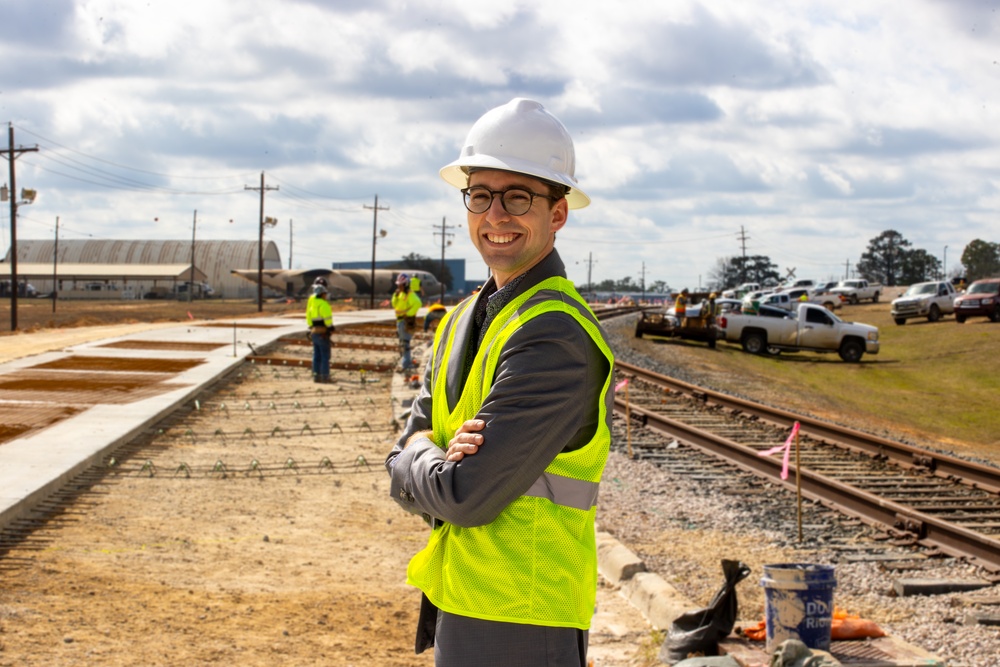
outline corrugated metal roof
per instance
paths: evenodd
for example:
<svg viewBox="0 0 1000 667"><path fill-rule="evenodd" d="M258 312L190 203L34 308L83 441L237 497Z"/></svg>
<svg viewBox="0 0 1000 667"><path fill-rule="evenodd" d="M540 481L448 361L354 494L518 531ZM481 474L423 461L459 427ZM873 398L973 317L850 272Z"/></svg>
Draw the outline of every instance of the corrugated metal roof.
<svg viewBox="0 0 1000 667"><path fill-rule="evenodd" d="M118 266L180 264L187 266L191 263L191 241L149 240L132 240L60 239L58 246L58 264L97 264ZM258 241L195 240L195 268L204 272L206 281L214 288L217 294L229 298L251 298L256 296L256 285L230 274L233 269L258 269ZM53 264L54 239L38 240L18 240L18 274L22 274L21 263ZM275 242L265 240L263 247L263 269L283 269L279 251ZM51 269L47 274L43 273L39 280L51 275Z"/></svg>
<svg viewBox="0 0 1000 667"><path fill-rule="evenodd" d="M183 281L189 280L191 264L134 264L130 265L85 263L61 263L54 268L58 280L144 280L175 279ZM33 262L18 262L18 277L28 279L51 279L53 275L53 265ZM11 276L11 266L7 263L0 263L0 275ZM194 277L197 282L206 281L206 274L195 266Z"/></svg>

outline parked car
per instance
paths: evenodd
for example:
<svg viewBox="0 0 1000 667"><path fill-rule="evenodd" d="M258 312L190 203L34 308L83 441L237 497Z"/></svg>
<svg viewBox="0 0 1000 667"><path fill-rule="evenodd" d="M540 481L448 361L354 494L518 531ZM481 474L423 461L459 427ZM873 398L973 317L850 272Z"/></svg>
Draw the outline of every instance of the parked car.
<svg viewBox="0 0 1000 667"><path fill-rule="evenodd" d="M891 314L897 325L903 325L908 318L926 317L929 322L936 322L945 314L950 314L954 312L955 289L949 281L933 281L914 284L909 287L907 291L898 298L892 301Z"/></svg>
<svg viewBox="0 0 1000 667"><path fill-rule="evenodd" d="M958 323L964 323L968 317L986 316L993 322L1000 322L1000 278L991 278L974 281L968 288L965 293L956 298L954 304L955 318Z"/></svg>
<svg viewBox="0 0 1000 667"><path fill-rule="evenodd" d="M795 303L804 301L820 305L831 311L841 307L844 300L840 295L828 292L818 292L804 288L795 288L787 291L791 305L789 309L793 308ZM804 294L806 298L803 301L802 297Z"/></svg>
<svg viewBox="0 0 1000 667"><path fill-rule="evenodd" d="M722 297L727 298L733 298L740 299L748 293L762 290L759 283L750 282L741 284L734 289L724 290L721 294Z"/></svg>
<svg viewBox="0 0 1000 667"><path fill-rule="evenodd" d="M869 300L873 303L877 303L883 290L882 285L871 283L863 279L842 280L832 291L842 295L846 298L849 303L856 304L864 300Z"/></svg>

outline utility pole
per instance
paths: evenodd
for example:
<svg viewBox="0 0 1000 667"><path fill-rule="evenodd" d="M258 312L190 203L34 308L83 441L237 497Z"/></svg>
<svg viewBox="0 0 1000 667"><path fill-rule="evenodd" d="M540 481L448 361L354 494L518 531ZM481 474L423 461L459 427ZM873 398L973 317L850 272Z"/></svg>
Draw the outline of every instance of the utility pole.
<svg viewBox="0 0 1000 667"><path fill-rule="evenodd" d="M441 284L440 299L442 304L444 303L445 291L445 287L443 277L445 274L445 250L446 246L452 243L447 241L447 237L451 237L455 234L446 230L455 229L461 226L450 226L446 225L446 218L442 216L441 231L433 233L436 235L441 234L441 272L439 278Z"/></svg>
<svg viewBox="0 0 1000 667"><path fill-rule="evenodd" d="M741 226L740 236L738 237L741 242L742 256L742 262L740 270L740 283L746 283L746 242L749 238L746 234L743 226Z"/></svg>
<svg viewBox="0 0 1000 667"><path fill-rule="evenodd" d="M645 264L646 263L642 262L641 267L642 267L641 274L641 299L640 303L645 301Z"/></svg>
<svg viewBox="0 0 1000 667"><path fill-rule="evenodd" d="M194 213L192 231L191 260L190 277L190 281L188 285L188 300L190 304L193 300L193 298L195 275L195 234L197 219L197 211L195 208Z"/></svg>
<svg viewBox="0 0 1000 667"><path fill-rule="evenodd" d="M844 279L846 280L850 278L849 274L850 270L850 259L848 258L845 262L845 270Z"/></svg>
<svg viewBox="0 0 1000 667"><path fill-rule="evenodd" d="M59 217L57 215L55 226L55 236L53 258L53 278L52 301L52 313L56 313L56 305L58 288L57 275L58 243Z"/></svg>
<svg viewBox="0 0 1000 667"><path fill-rule="evenodd" d="M17 200L15 160L24 152L38 152L37 146L32 148L14 148L14 132L12 123L9 123L9 147L4 153L9 162L10 195L10 211L11 295L11 331L17 331L18 280L17 269L17 242L16 232Z"/></svg>
<svg viewBox="0 0 1000 667"><path fill-rule="evenodd" d="M291 218L289 221L289 263L288 267L290 271L293 267L292 263L293 243L293 221Z"/></svg>
<svg viewBox="0 0 1000 667"><path fill-rule="evenodd" d="M257 298L258 306L258 312L262 312L263 296L263 233L265 221L264 214L264 204L265 192L269 190L279 190L279 186L265 186L265 176L262 170L260 177L260 187L245 186L245 190L260 191L259 218L258 266L258 294Z"/></svg>
<svg viewBox="0 0 1000 667"><path fill-rule="evenodd" d="M587 266L587 286L588 300L592 291L592 281L591 277L592 273L592 267L595 262L592 257L592 252L588 254L588 260L586 260Z"/></svg>
<svg viewBox="0 0 1000 667"><path fill-rule="evenodd" d="M362 207L373 210L373 241L372 246L371 277L371 285L370 308L375 309L375 275L376 253L377 225L377 215L379 210L389 210L389 207L379 207L378 202L378 195L376 194L374 198L374 206L370 207L366 205Z"/></svg>

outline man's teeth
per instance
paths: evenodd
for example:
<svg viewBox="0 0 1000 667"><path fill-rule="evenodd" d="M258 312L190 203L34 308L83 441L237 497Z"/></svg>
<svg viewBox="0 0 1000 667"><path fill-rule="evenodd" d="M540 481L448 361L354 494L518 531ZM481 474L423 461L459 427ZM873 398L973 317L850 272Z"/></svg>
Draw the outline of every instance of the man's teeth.
<svg viewBox="0 0 1000 667"><path fill-rule="evenodd" d="M504 244L512 242L515 239L516 235L512 234L497 235L487 234L487 239L492 243Z"/></svg>

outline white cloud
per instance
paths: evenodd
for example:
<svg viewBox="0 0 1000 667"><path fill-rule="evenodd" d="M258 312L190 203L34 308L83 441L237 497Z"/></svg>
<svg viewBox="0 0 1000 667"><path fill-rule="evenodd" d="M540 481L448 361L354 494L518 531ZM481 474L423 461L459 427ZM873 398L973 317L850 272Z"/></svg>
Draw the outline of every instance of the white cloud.
<svg viewBox="0 0 1000 667"><path fill-rule="evenodd" d="M192 209L199 209L199 235L254 237L258 200L243 186L255 185L261 170L282 187L266 199L269 215L296 221L296 259L321 264L371 257L371 211L363 208L378 193L390 234L379 244L379 257L440 253L432 226L443 217L461 225L465 216L456 192L438 179L437 169L454 157L467 130L482 112L515 96L535 97L561 117L576 139L578 174L594 204L574 215L560 241L573 281L586 280L580 259L593 255L593 278L640 276L680 286L704 282L719 257L738 254L741 228L774 262L820 278L843 273L845 259L859 257L868 240L890 226L936 255L947 244L955 258L974 237L996 241L995 213L1000 187L1000 104L995 103L997 14L995 3L961 0L869 1L604 3L591 0L504 3L373 0L267 2L55 0L30 13L16 0L0 0L6 19L0 30L0 108L15 126L17 142L42 148L18 160L18 184L39 189L39 198L22 220L21 237L47 237L58 214L67 230L107 237L187 237ZM448 251L485 273L463 231ZM270 231L285 254L287 229Z"/></svg>

